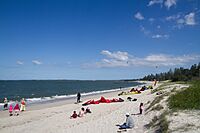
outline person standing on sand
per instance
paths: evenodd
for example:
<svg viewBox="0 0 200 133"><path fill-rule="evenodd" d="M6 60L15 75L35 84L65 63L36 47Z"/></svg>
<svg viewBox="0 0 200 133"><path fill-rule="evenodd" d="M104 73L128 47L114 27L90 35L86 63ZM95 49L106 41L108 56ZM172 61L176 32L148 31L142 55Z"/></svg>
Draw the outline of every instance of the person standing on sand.
<svg viewBox="0 0 200 133"><path fill-rule="evenodd" d="M19 106L18 102L17 100L14 108L15 114L17 117L19 114L20 109Z"/></svg>
<svg viewBox="0 0 200 133"><path fill-rule="evenodd" d="M143 112L143 108L144 110L143 103L140 103L139 110L141 115Z"/></svg>
<svg viewBox="0 0 200 133"><path fill-rule="evenodd" d="M80 102L81 95L78 91L77 96L77 103L81 103Z"/></svg>
<svg viewBox="0 0 200 133"><path fill-rule="evenodd" d="M7 98L4 98L4 110L7 110L8 108L8 102Z"/></svg>
<svg viewBox="0 0 200 133"><path fill-rule="evenodd" d="M126 112L126 121L123 125L119 125L119 129L124 129L133 128L134 127L134 123L133 119L128 112L127 114Z"/></svg>
<svg viewBox="0 0 200 133"><path fill-rule="evenodd" d="M9 109L9 115L12 116L13 114L13 106L14 105L10 104Z"/></svg>
<svg viewBox="0 0 200 133"><path fill-rule="evenodd" d="M154 79L154 86L158 85L157 84L157 81L158 80Z"/></svg>
<svg viewBox="0 0 200 133"><path fill-rule="evenodd" d="M25 111L25 104L26 106L25 100L26 99L22 98L21 103L20 111Z"/></svg>

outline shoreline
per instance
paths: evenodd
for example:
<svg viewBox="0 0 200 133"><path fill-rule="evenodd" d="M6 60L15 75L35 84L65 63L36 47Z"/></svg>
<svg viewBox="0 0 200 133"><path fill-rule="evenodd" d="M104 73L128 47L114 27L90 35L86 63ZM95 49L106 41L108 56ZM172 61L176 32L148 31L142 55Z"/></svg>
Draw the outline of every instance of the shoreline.
<svg viewBox="0 0 200 133"><path fill-rule="evenodd" d="M55 102L66 100L75 99L77 94L73 93L75 94L63 94L50 96L36 97L25 98L26 100L27 105L30 106L34 106L36 104L43 104ZM141 86L145 84L145 82L137 81L133 81L136 83L138 83L138 85L131 86L125 87L114 88L108 89L97 91L81 92L81 97L93 96L94 95L102 94L112 92L110 93L117 91L123 90L129 88L135 87L137 86ZM0 103L0 113L3 109L3 107L4 103ZM8 104L15 102L16 101L11 99ZM20 101L19 98L18 101Z"/></svg>
<svg viewBox="0 0 200 133"><path fill-rule="evenodd" d="M60 106L67 104L75 104L76 100L76 96L72 97L70 97L58 99L53 99L45 101L43 101L32 103L27 104L26 109L26 113L27 111L38 110L48 108ZM151 84L151 82L145 81L138 81L138 83L142 83L142 84L134 86L122 88L107 90L103 90L102 92L98 93L94 93L88 92L92 94L87 95L83 95L81 96L81 100L82 102L78 105L82 105L83 101L85 101L90 98L91 99L98 99L103 95L104 95L106 99L106 96L115 95L115 97L118 97L118 94L123 91L127 91L131 89L129 88L135 88L139 86L140 87L146 85L146 86L150 84ZM8 110L0 110L0 118L2 117L6 117L6 114L8 114Z"/></svg>
<svg viewBox="0 0 200 133"><path fill-rule="evenodd" d="M106 93L83 97L81 99L82 103L79 104L73 104L76 102L76 98L68 100L61 101L45 104L36 105L27 107L27 111L23 112L18 116L8 116L8 111L0 111L0 132L11 133L16 133L26 131L26 130L32 133L36 132L41 133L48 132L46 133L55 132L63 132L77 133L81 131L84 133L103 132L115 132L119 129L115 124L120 124L124 122L125 117L124 114L128 112L131 114L138 113L138 107L141 101L145 104L149 101L153 100L154 96L150 94L150 90L146 90L140 94L129 95L117 96L122 91L130 90L131 86L129 88L113 92ZM88 114L81 118L73 119L68 119L74 110L79 111L85 101L92 99L97 100L102 96L109 99L116 98L120 97L126 101L120 102L105 104L107 103L101 103L97 105L89 105L92 112L91 114ZM135 130L140 133L144 133L143 125L147 121L144 115L139 116L135 115L137 116L133 116L136 124ZM137 101L127 101L127 97L137 98ZM152 85L152 82L148 82L145 86Z"/></svg>

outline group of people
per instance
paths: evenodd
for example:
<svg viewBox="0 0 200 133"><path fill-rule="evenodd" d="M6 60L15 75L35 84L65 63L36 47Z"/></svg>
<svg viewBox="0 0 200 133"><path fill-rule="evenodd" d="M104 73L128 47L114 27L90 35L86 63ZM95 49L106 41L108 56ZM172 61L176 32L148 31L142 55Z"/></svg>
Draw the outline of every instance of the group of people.
<svg viewBox="0 0 200 133"><path fill-rule="evenodd" d="M26 107L25 109L26 103L24 98L21 99L21 103L20 106L18 101L16 101L12 103L8 104L8 99L6 98L4 98L4 110L8 110L9 111L9 115L11 116L16 115L14 116L18 116L20 111L23 112L21 111L25 111Z"/></svg>
<svg viewBox="0 0 200 133"><path fill-rule="evenodd" d="M73 111L73 114L69 117L72 119L74 119L78 117L83 117L85 114L92 113L90 109L89 108L88 106L86 109L82 107L78 114L77 113L76 111Z"/></svg>

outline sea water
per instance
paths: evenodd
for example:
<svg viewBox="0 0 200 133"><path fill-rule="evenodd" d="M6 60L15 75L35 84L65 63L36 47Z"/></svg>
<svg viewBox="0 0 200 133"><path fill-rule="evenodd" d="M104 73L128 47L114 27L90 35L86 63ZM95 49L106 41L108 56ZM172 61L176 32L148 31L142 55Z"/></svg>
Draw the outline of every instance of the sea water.
<svg viewBox="0 0 200 133"><path fill-rule="evenodd" d="M95 80L97 81L91 80L39 80L0 80L0 106L4 105L3 104L3 100L6 96L10 102L10 100L20 100L21 98L25 98L28 103L33 103L51 100L69 98L76 97L77 92L81 92L82 96L95 94L109 92L116 91L122 88L140 85L140 83L131 81L117 80Z"/></svg>

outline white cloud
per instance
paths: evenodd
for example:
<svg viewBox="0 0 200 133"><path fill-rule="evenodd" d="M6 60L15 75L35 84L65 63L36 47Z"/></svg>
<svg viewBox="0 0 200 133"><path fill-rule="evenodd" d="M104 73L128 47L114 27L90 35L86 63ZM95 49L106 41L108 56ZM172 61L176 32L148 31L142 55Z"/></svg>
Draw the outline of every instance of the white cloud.
<svg viewBox="0 0 200 133"><path fill-rule="evenodd" d="M168 39L169 37L169 35L165 34L154 34L150 31L145 28L146 27L140 26L140 31L144 33L144 35L145 35L150 38L157 39ZM162 27L159 25L156 27L159 29Z"/></svg>
<svg viewBox="0 0 200 133"><path fill-rule="evenodd" d="M165 7L166 6L169 10L171 6L176 5L177 0L166 0L164 3Z"/></svg>
<svg viewBox="0 0 200 133"><path fill-rule="evenodd" d="M195 13L193 12L190 13L185 15L180 13L179 14L166 17L165 20L170 21L175 23L175 26L173 27L179 28L179 29L184 27L185 25L190 26L196 25L197 23L195 20Z"/></svg>
<svg viewBox="0 0 200 133"><path fill-rule="evenodd" d="M156 35L152 35L152 38L155 39L165 38L165 39L169 38L169 35L165 35L157 34Z"/></svg>
<svg viewBox="0 0 200 133"><path fill-rule="evenodd" d="M187 15L185 15L185 24L188 25L196 25L195 18L195 14L196 13L192 12Z"/></svg>
<svg viewBox="0 0 200 133"><path fill-rule="evenodd" d="M137 12L134 16L135 18L139 20L143 20L144 18L140 12Z"/></svg>
<svg viewBox="0 0 200 133"><path fill-rule="evenodd" d="M23 65L25 63L21 61L19 61L15 62L19 65Z"/></svg>
<svg viewBox="0 0 200 133"><path fill-rule="evenodd" d="M155 62L155 61L160 62L165 62L170 59L167 55L159 54L157 55L150 55L145 58L146 61Z"/></svg>
<svg viewBox="0 0 200 133"><path fill-rule="evenodd" d="M108 56L106 57L110 58L120 61L124 61L128 60L129 56L128 58L128 53L126 52L119 52L121 51L114 52L112 53L107 50L104 50L100 53L103 55Z"/></svg>
<svg viewBox="0 0 200 133"><path fill-rule="evenodd" d="M41 65L43 63L40 61L36 60L32 60L32 63L36 65Z"/></svg>
<svg viewBox="0 0 200 133"><path fill-rule="evenodd" d="M162 54L152 54L142 58L136 57L131 55L126 52L120 52L122 51L115 52L111 52L107 50L103 50L101 53L101 54L106 55L107 58L105 58L100 61L92 65L99 68L106 67L124 67L143 66L172 66L183 65L191 62L198 61L200 60L200 55L187 55L177 56ZM125 53L126 57L124 60L124 56L122 59L121 56L122 56L121 53ZM90 65L86 65L88 66L92 66L91 63Z"/></svg>
<svg viewBox="0 0 200 133"><path fill-rule="evenodd" d="M181 16L182 15L179 14L175 15L169 16L165 18L167 21L171 21L179 19Z"/></svg>
<svg viewBox="0 0 200 133"><path fill-rule="evenodd" d="M148 2L150 3L146 6L151 6L155 4L162 4L163 2L163 0L152 0Z"/></svg>

